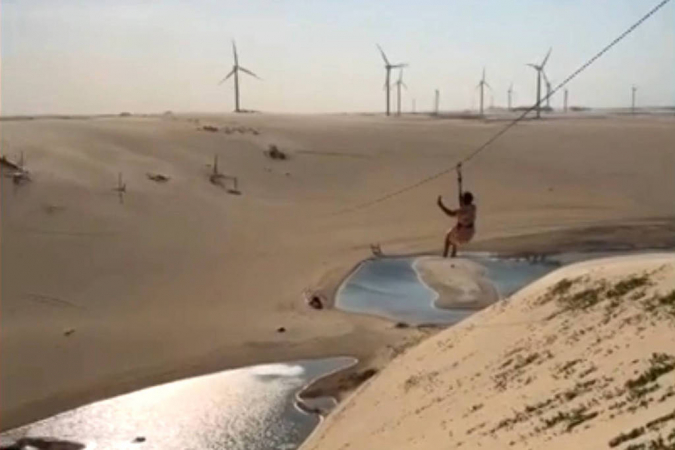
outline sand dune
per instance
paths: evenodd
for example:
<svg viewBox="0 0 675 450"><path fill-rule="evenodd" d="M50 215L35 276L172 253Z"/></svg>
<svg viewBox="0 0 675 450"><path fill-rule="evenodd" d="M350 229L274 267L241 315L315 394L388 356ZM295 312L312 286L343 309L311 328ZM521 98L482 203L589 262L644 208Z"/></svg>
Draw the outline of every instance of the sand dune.
<svg viewBox="0 0 675 450"><path fill-rule="evenodd" d="M593 448L657 448L670 448L675 442L675 253L615 258L573 265L548 275L512 297L431 338L393 361L381 374L366 383L328 418L303 447L307 449L382 448L430 449L447 448Z"/></svg>
<svg viewBox="0 0 675 450"><path fill-rule="evenodd" d="M4 154L13 159L23 151L32 181L18 186L4 176L1 182L1 258L0 397L3 429L106 396L184 376L255 363L333 355L353 355L363 360L357 370L383 365L396 351L426 336L415 328L399 330L386 321L328 310L307 309L302 292L336 282L351 267L370 253L370 243L379 242L390 253L438 252L448 221L435 209L436 194L454 198L454 179L445 177L376 206L346 215L333 213L403 186L450 165L502 125L477 121L409 119L389 120L375 116L282 116L252 115L180 115L160 117L58 118L0 122ZM523 123L466 169L466 182L477 194L480 214L475 249L483 246L513 251L625 245L641 247L673 245L675 129L670 118L586 120L581 119ZM237 176L241 195L233 195L208 180L217 154L220 173ZM273 143L288 155L288 160L272 160L263 154ZM162 183L148 179L148 174L163 174L170 179ZM127 190L117 193L119 172Z"/></svg>

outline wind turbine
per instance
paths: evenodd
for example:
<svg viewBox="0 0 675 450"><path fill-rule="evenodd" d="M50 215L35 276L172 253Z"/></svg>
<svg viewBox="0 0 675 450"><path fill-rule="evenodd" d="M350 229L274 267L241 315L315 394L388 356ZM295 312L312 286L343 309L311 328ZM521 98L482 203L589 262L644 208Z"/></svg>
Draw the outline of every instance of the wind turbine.
<svg viewBox="0 0 675 450"><path fill-rule="evenodd" d="M551 90L551 83L546 74L544 70L542 70L542 74L546 85L546 109L550 111Z"/></svg>
<svg viewBox="0 0 675 450"><path fill-rule="evenodd" d="M407 85L402 81L403 68L400 68L399 77L395 84L396 85L397 93L397 115L401 116L401 87L403 87L407 89Z"/></svg>
<svg viewBox="0 0 675 450"><path fill-rule="evenodd" d="M526 64L533 68L537 71L536 104L536 116L539 120L540 116L541 104L541 87L542 75L545 66L550 56L552 49L549 50L542 62L538 65L536 64Z"/></svg>
<svg viewBox="0 0 675 450"><path fill-rule="evenodd" d="M636 96L637 86L633 85L631 89L632 89L632 93L631 110L631 114L635 114Z"/></svg>
<svg viewBox="0 0 675 450"><path fill-rule="evenodd" d="M232 69L225 78L218 83L219 85L223 83L227 80L234 75L235 101L235 112L241 112L240 105L239 77L239 72L243 72L256 78L261 79L251 71L239 65L238 56L235 42L233 39L232 43L234 60L234 65Z"/></svg>
<svg viewBox="0 0 675 450"><path fill-rule="evenodd" d="M484 87L486 86L491 90L492 90L491 86L485 81L485 68L483 68L482 78L481 79L477 86L480 90L480 115L483 116L484 114Z"/></svg>
<svg viewBox="0 0 675 450"><path fill-rule="evenodd" d="M396 68L400 68L407 67L407 63L391 64L389 61L381 47L378 44L377 47L380 52L383 59L385 63L386 75L385 83L386 99L386 115L389 116L390 114L390 91L391 87L390 84L390 80L391 70Z"/></svg>
<svg viewBox="0 0 675 450"><path fill-rule="evenodd" d="M507 92L508 98L508 110L511 110L512 108L512 103L513 87L513 83L511 83L509 88Z"/></svg>

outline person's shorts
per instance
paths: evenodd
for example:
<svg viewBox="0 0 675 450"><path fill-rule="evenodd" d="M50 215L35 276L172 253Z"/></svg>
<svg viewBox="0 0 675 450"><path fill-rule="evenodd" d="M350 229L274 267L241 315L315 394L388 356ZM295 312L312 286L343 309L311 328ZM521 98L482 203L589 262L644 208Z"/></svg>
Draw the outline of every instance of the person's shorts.
<svg viewBox="0 0 675 450"><path fill-rule="evenodd" d="M461 244L468 243L473 237L475 233L475 227L463 227L459 225L455 225L448 233L448 239L452 242L457 244Z"/></svg>

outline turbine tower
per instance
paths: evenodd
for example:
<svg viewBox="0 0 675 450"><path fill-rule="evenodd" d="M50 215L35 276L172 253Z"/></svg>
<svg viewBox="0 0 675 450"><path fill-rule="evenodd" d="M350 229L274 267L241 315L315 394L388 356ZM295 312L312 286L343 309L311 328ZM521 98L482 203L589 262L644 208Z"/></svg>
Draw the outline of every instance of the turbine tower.
<svg viewBox="0 0 675 450"><path fill-rule="evenodd" d="M537 74L536 95L536 116L539 120L540 116L541 106L541 84L543 71L546 64L550 56L552 49L549 50L542 62L539 65L535 64L526 64L536 70Z"/></svg>
<svg viewBox="0 0 675 450"><path fill-rule="evenodd" d="M435 115L438 115L439 113L440 93L440 92L437 88L435 91L435 104L434 108L435 112Z"/></svg>
<svg viewBox="0 0 675 450"><path fill-rule="evenodd" d="M566 87L564 90L564 112L567 113L568 111L568 90Z"/></svg>
<svg viewBox="0 0 675 450"><path fill-rule="evenodd" d="M507 92L508 98L508 109L509 111L512 110L512 104L513 88L513 84L512 82Z"/></svg>
<svg viewBox="0 0 675 450"><path fill-rule="evenodd" d="M635 114L636 100L636 94L637 88L634 84L631 89L632 89L632 93L631 110L631 114Z"/></svg>
<svg viewBox="0 0 675 450"><path fill-rule="evenodd" d="M390 80L391 70L396 68L400 68L407 67L407 63L391 64L389 61L381 47L378 44L377 47L380 52L383 59L385 63L386 75L385 83L386 101L386 115L389 116L390 114L390 89L391 91Z"/></svg>
<svg viewBox="0 0 675 450"><path fill-rule="evenodd" d="M486 82L485 77L485 68L483 68L482 78L481 79L477 86L480 90L480 115L483 116L484 114L484 89L486 85L490 90L492 90L491 86Z"/></svg>
<svg viewBox="0 0 675 450"><path fill-rule="evenodd" d="M232 44L234 60L234 65L232 69L225 78L221 80L218 84L222 84L232 76L234 75L235 103L235 112L241 112L240 105L239 75L239 72L243 72L256 78L261 79L251 71L239 65L238 56L235 42L233 39Z"/></svg>
<svg viewBox="0 0 675 450"><path fill-rule="evenodd" d="M401 114L401 87L403 87L407 90L407 85L402 81L403 68L400 68L399 77L395 84L396 85L397 93L397 115L400 116Z"/></svg>
<svg viewBox="0 0 675 450"><path fill-rule="evenodd" d="M542 75L544 79L546 87L546 109L550 111L551 90L551 83L546 74L544 70L542 70Z"/></svg>

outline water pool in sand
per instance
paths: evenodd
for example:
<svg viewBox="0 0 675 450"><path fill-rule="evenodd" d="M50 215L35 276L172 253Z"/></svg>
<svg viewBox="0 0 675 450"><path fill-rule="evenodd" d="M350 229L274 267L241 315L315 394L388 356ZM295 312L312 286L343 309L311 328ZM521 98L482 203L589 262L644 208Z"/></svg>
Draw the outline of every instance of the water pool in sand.
<svg viewBox="0 0 675 450"><path fill-rule="evenodd" d="M366 260L343 282L336 295L336 306L340 309L351 312L370 314L387 318L393 321L415 325L424 324L453 324L469 316L474 310L458 309L440 309L435 306L436 293L421 281L413 265L417 257L386 257ZM481 266L484 270L486 277L502 298L507 297L526 285L563 265L592 257L588 255L576 254L558 255L545 258L504 258L488 254L468 254L461 257Z"/></svg>
<svg viewBox="0 0 675 450"><path fill-rule="evenodd" d="M8 431L0 435L0 447L7 446L22 438L50 438L73 443L70 447L57 447L67 449L135 449L190 450L225 449L230 450L297 449L321 420L317 415L304 413L296 407L296 395L310 381L356 363L354 358L340 357L335 358L253 366L163 384L87 405L20 428ZM312 406L327 406L328 400L323 399Z"/></svg>

